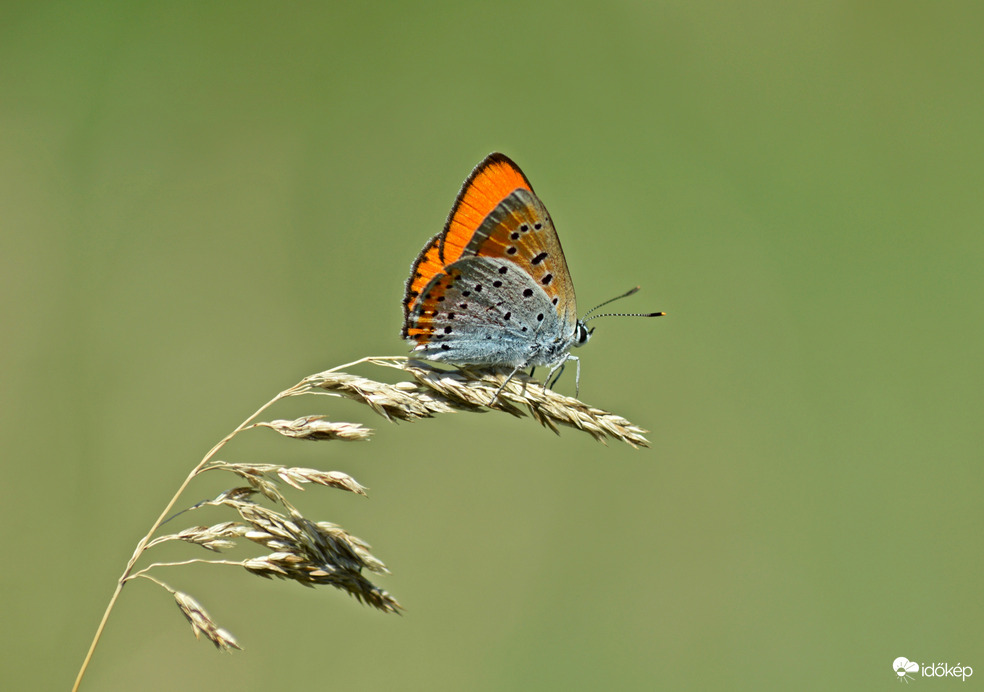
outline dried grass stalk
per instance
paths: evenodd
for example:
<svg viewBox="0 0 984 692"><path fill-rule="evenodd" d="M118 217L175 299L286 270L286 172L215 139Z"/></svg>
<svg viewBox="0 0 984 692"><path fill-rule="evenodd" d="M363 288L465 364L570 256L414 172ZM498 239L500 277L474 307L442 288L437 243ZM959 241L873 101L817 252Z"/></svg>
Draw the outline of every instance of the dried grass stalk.
<svg viewBox="0 0 984 692"><path fill-rule="evenodd" d="M502 371L444 369L402 357L367 358L310 376L275 397L219 442L194 467L135 550L117 584L72 689L77 690L124 584L144 577L170 592L197 636L203 635L221 650L240 649L234 637L219 626L194 598L169 586L149 573L164 568L196 563L237 566L257 576L290 580L305 586L329 585L343 590L361 602L387 612L398 613L402 607L391 595L371 582L363 573L386 574L389 570L371 552L368 544L331 522L308 520L286 497L280 484L299 490L311 484L366 496L366 488L346 473L270 463L242 463L217 460L216 455L235 436L247 430L269 428L286 437L311 441L367 441L373 431L359 424L329 421L320 413L291 420L256 421L263 412L284 398L309 394L346 398L363 404L389 421L413 421L446 413L497 410L519 417L527 414L556 433L561 425L586 432L599 441L619 440L637 448L650 446L643 430L619 416L549 390L523 373L509 377ZM154 537L191 481L205 471L225 471L246 482L189 508L224 507L234 510L241 519L207 526L193 526L174 533ZM167 541L181 541L216 553L235 547L242 538L270 552L238 561L196 558L178 562L154 563L137 571L134 566L147 550ZM365 363L407 372L414 380L388 384L343 371Z"/></svg>

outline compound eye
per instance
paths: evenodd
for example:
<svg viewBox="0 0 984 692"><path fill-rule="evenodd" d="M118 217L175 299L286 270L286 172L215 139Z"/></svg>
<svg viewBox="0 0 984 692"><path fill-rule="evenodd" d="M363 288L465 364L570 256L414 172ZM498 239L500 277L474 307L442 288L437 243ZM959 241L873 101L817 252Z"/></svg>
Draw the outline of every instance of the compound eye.
<svg viewBox="0 0 984 692"><path fill-rule="evenodd" d="M583 322L578 322L576 332L576 342L578 346L582 345L587 342L590 337L590 333L587 329Z"/></svg>

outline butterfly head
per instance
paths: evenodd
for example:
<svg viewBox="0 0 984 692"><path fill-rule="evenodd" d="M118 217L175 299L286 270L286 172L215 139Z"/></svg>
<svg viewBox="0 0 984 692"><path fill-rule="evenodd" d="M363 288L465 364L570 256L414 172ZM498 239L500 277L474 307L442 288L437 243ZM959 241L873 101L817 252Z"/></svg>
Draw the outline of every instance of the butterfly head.
<svg viewBox="0 0 984 692"><path fill-rule="evenodd" d="M578 347L586 343L590 338L595 328L588 329L583 320L578 320L576 325L574 346Z"/></svg>

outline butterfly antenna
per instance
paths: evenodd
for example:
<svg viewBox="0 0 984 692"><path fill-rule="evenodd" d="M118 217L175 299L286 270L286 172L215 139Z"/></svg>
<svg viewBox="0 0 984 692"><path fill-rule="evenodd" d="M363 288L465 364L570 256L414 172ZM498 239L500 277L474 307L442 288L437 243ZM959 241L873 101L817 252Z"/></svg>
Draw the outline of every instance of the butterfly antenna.
<svg viewBox="0 0 984 692"><path fill-rule="evenodd" d="M586 322L590 320L602 317L615 316L655 317L660 316L664 316L666 312L640 313L608 313L591 316L596 310L617 300L625 298L634 294L640 290L640 286L637 286L620 295L605 301L591 309L587 312L581 320L581 322Z"/></svg>
<svg viewBox="0 0 984 692"><path fill-rule="evenodd" d="M607 300L589 310L585 313L584 318L588 318L591 314L600 308L613 302L630 296L634 294L640 290L640 286L637 286L622 294Z"/></svg>
<svg viewBox="0 0 984 692"><path fill-rule="evenodd" d="M665 316L666 312L654 312L652 313L606 313L597 315L581 320L583 322L593 319L612 316L625 317L654 317Z"/></svg>

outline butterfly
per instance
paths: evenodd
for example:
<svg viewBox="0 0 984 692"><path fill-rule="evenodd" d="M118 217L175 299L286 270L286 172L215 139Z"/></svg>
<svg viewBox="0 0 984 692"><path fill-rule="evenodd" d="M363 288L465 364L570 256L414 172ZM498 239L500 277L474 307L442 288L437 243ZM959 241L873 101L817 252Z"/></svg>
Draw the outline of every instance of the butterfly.
<svg viewBox="0 0 984 692"><path fill-rule="evenodd" d="M512 368L508 380L520 370L541 365L549 368L547 381L570 360L577 362L579 384L580 362L569 351L589 341L592 331L577 316L574 286L553 220L518 165L502 153L492 153L479 163L461 187L442 232L430 239L414 262L405 288L403 338L411 343L413 356L456 365Z"/></svg>

